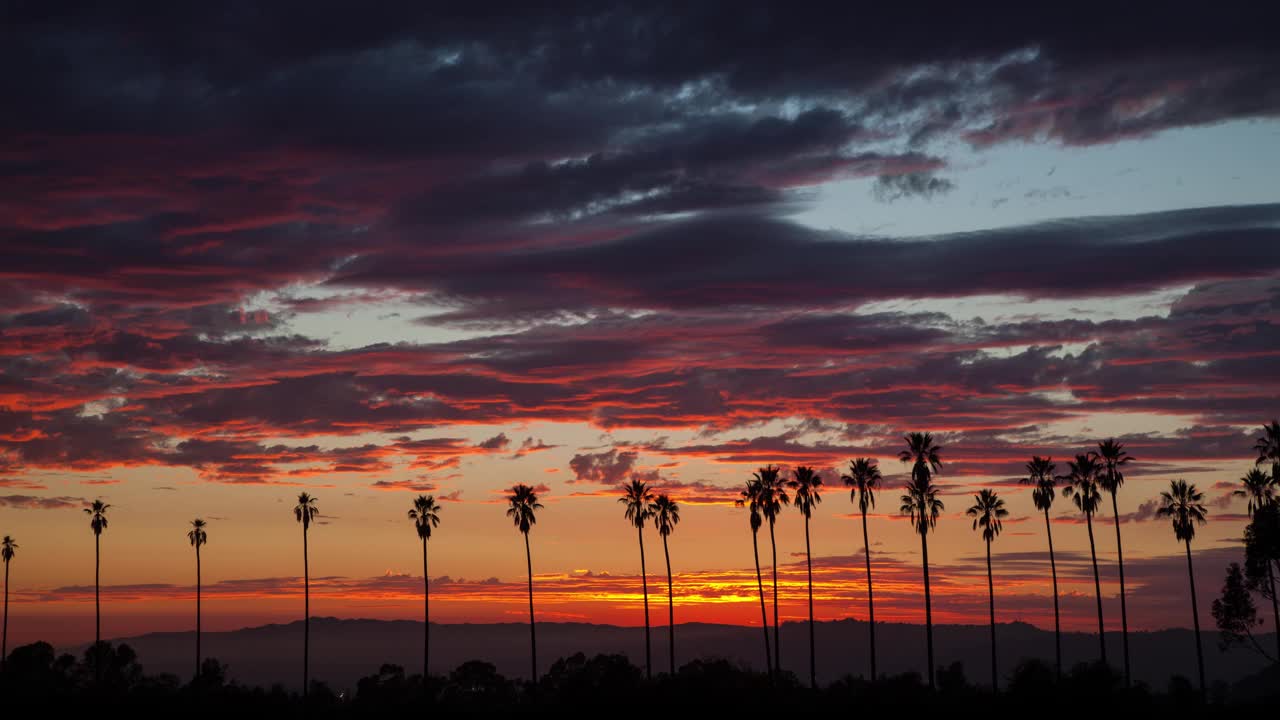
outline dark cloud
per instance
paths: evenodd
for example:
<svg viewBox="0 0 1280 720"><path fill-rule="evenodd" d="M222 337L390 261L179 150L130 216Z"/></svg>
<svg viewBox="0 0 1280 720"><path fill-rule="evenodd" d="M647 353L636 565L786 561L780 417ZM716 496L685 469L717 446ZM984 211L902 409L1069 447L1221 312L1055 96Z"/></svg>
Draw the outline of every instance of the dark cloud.
<svg viewBox="0 0 1280 720"><path fill-rule="evenodd" d="M65 496L46 497L25 495L0 495L0 506L15 509L34 509L51 510L76 509L84 507L87 502L84 498Z"/></svg>
<svg viewBox="0 0 1280 720"><path fill-rule="evenodd" d="M936 196L949 193L955 189L955 184L951 181L926 172L915 172L899 175L880 175L873 188L873 195L881 202L893 202L899 199L917 197L928 200Z"/></svg>

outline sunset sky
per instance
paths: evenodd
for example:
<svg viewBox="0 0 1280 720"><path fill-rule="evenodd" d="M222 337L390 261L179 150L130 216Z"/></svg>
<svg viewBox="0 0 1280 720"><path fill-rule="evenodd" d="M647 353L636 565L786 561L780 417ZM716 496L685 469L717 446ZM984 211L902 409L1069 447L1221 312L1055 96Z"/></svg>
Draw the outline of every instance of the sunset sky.
<svg viewBox="0 0 1280 720"><path fill-rule="evenodd" d="M0 530L21 544L12 568L10 642L92 640L94 544L84 505L98 497L112 505L102 542L103 636L193 627L194 554L185 536L191 518L207 519L205 629L228 629L301 617L302 533L291 512L298 491L313 492L322 515L310 535L314 615L420 618L421 550L406 513L418 492L442 499L442 522L430 545L434 621L524 621L524 545L502 508L502 490L518 482L538 486L545 506L531 535L539 620L641 624L638 546L617 499L619 483L638 476L680 501L682 520L670 542L678 621L759 623L748 518L731 500L760 464L817 465L829 482L811 525L818 620L866 616L861 531L839 473L854 456L878 457L887 480L870 523L879 620L922 621L919 540L896 510L907 468L895 459L906 431L934 431L942 445L944 514L930 543L936 622L986 622L984 545L964 514L978 488L997 488L1012 513L994 547L998 619L1053 627L1044 523L1018 479L1033 453L1064 461L1113 436L1135 457L1120 496L1131 629L1190 626L1184 556L1154 500L1174 477L1203 489L1211 517L1193 544L1204 628L1228 562L1239 558L1245 503L1229 495L1254 460L1253 439L1280 410L1280 54L1273 25L1247 13L1117 17L970 14L964 5L931 17L903 3L837 11L731 3L568 4L555 12L469 3L429 16L424 5L230 2L115 10L18 4L0 57ZM1083 518L1062 498L1052 511L1066 628L1094 628L1092 575ZM776 527L784 619L805 618L803 518L789 508ZM1109 499L1095 524L1108 628L1120 629L1115 538ZM665 600L660 537L646 535L653 601Z"/></svg>

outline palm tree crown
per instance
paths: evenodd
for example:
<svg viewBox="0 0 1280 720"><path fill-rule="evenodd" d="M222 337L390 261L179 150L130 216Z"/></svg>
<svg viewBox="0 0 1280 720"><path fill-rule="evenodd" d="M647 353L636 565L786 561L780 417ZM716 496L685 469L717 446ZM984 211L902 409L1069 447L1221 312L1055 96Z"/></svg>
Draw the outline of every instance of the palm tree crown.
<svg viewBox="0 0 1280 720"><path fill-rule="evenodd" d="M441 507L432 495L420 495L413 501L413 508L407 512L407 517L414 522L415 527L418 537L426 541L431 537L433 529L439 525Z"/></svg>
<svg viewBox="0 0 1280 720"><path fill-rule="evenodd" d="M665 493L657 496L653 501L648 510L660 535L664 537L670 536L680 520L679 505Z"/></svg>
<svg viewBox="0 0 1280 720"><path fill-rule="evenodd" d="M108 526L108 520L106 516L106 512L111 506L102 502L100 499L95 499L89 508L84 508L84 512L91 516L91 527L95 535L100 535Z"/></svg>
<svg viewBox="0 0 1280 720"><path fill-rule="evenodd" d="M758 494L755 503L759 510L766 520L773 523L781 512L781 508L790 504L790 498L786 492L787 484L782 478L781 469L775 466L769 465L759 469L754 475L757 485Z"/></svg>
<svg viewBox="0 0 1280 720"><path fill-rule="evenodd" d="M303 492L298 495L297 504L294 509L295 517L298 522L302 523L304 531L308 529L313 520L318 516L319 512L316 503L316 498L308 493Z"/></svg>
<svg viewBox="0 0 1280 720"><path fill-rule="evenodd" d="M734 501L735 507L747 507L749 511L749 520L752 531L757 532L763 524L763 519L760 510L760 481L754 476L746 482L745 487Z"/></svg>
<svg viewBox="0 0 1280 720"><path fill-rule="evenodd" d="M1194 484L1190 484L1183 480L1173 480L1168 491L1161 492L1161 506L1157 510L1158 516L1170 518L1177 539L1188 542L1194 538L1196 525L1202 525L1206 523L1207 511L1203 503L1203 494L1197 490Z"/></svg>
<svg viewBox="0 0 1280 720"><path fill-rule="evenodd" d="M913 527L922 535L935 528L938 517L945 508L943 503L939 498L939 487L931 482L931 477L927 473L904 486L904 493L901 497L900 513L910 516Z"/></svg>
<svg viewBox="0 0 1280 720"><path fill-rule="evenodd" d="M1280 477L1280 421L1274 420L1269 425L1263 425L1263 435L1258 438L1255 445L1255 449L1258 454L1256 464L1260 465L1268 463L1272 465L1272 479Z"/></svg>
<svg viewBox="0 0 1280 720"><path fill-rule="evenodd" d="M0 559L7 563L14 557L19 546L11 536L5 535L0 543Z"/></svg>
<svg viewBox="0 0 1280 720"><path fill-rule="evenodd" d="M1121 467L1134 459L1124 450L1124 444L1113 439L1109 439L1099 443L1098 450L1090 453L1095 459L1100 461L1098 477L1098 483L1103 490L1113 494L1123 485L1124 479Z"/></svg>
<svg viewBox="0 0 1280 720"><path fill-rule="evenodd" d="M1051 458L1034 456L1026 465L1027 476L1020 479L1020 484L1033 485L1032 496L1035 507L1039 510L1046 511L1051 509L1056 492L1056 479L1054 475L1055 466Z"/></svg>
<svg viewBox="0 0 1280 720"><path fill-rule="evenodd" d="M799 466L794 469L794 479L787 484L794 491L794 504L805 518L811 518L814 507L821 502L820 490L822 486L822 480L812 467Z"/></svg>
<svg viewBox="0 0 1280 720"><path fill-rule="evenodd" d="M207 523L203 519L197 518L190 522L192 529L186 534L192 546L197 548L207 543L207 530L206 532Z"/></svg>
<svg viewBox="0 0 1280 720"><path fill-rule="evenodd" d="M1062 489L1063 496L1071 499L1077 508L1088 515L1095 514L1102 500L1098 482L1098 477L1100 469L1097 459L1091 454L1076 455L1075 461L1068 461L1069 473L1058 478L1070 483Z"/></svg>
<svg viewBox="0 0 1280 720"><path fill-rule="evenodd" d="M850 462L849 473L841 476L841 480L850 488L850 500L858 505L860 511L864 513L869 509L875 507L875 494L878 489L883 478L880 469L872 458L858 458Z"/></svg>
<svg viewBox="0 0 1280 720"><path fill-rule="evenodd" d="M1277 501L1278 490L1276 479L1269 475L1264 471L1256 467L1251 469L1241 478L1244 488L1235 490L1231 495L1248 498L1247 512L1251 516L1260 509L1270 506Z"/></svg>
<svg viewBox="0 0 1280 720"><path fill-rule="evenodd" d="M904 437L909 449L899 452L899 458L903 463L914 462L912 474L914 480L918 473L930 474L939 470L942 464L939 455L941 448L937 445L931 433L912 432Z"/></svg>
<svg viewBox="0 0 1280 720"><path fill-rule="evenodd" d="M625 505L624 517L638 529L642 529L653 512L654 495L646 483L636 478L634 478L623 486L624 496L617 501Z"/></svg>
<svg viewBox="0 0 1280 720"><path fill-rule="evenodd" d="M975 530L981 528L983 540L990 542L1002 532L1002 519L1008 515L1003 499L998 497L997 493L989 489L983 489L974 498L974 504L966 511L966 515L974 518L973 526Z"/></svg>
<svg viewBox="0 0 1280 720"><path fill-rule="evenodd" d="M536 511L542 509L543 505L538 502L538 498L534 488L524 484L517 484L510 489L508 497L508 507L506 515L512 519L515 526L523 533L528 533L530 529L536 522Z"/></svg>

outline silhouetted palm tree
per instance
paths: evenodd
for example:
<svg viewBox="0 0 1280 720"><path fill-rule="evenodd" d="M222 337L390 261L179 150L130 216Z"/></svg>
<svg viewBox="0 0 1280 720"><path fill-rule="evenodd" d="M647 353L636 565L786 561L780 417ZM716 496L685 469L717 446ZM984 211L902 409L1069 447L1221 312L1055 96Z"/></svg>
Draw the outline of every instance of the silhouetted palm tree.
<svg viewBox="0 0 1280 720"><path fill-rule="evenodd" d="M900 513L910 516L913 526L921 538L923 575L925 596L928 678L930 689L935 688L934 657L931 610L931 593L928 566L927 533L936 527L936 521L944 506L938 497L939 489L932 481L932 475L941 468L940 450L930 433L913 432L906 436L907 449L900 452L899 459L905 463L912 462L911 481L905 486L901 501Z"/></svg>
<svg viewBox="0 0 1280 720"><path fill-rule="evenodd" d="M1050 519L1049 513L1056 495L1056 479L1054 475L1055 466L1051 459L1034 456L1026 466L1027 476L1019 481L1024 484L1033 486L1032 496L1035 507L1044 513L1051 565L1055 621L1055 661L1056 675L1061 679L1061 642L1059 596Z"/></svg>
<svg viewBox="0 0 1280 720"><path fill-rule="evenodd" d="M794 477L789 486L794 492L795 505L804 518L808 580L809 628L810 642L810 666L811 688L816 690L816 663L813 596L812 565L809 525L814 507L821 502L820 490L823 482L812 467L799 466L794 469Z"/></svg>
<svg viewBox="0 0 1280 720"><path fill-rule="evenodd" d="M102 533L108 526L108 520L105 512L112 506L104 503L99 499L95 499L88 508L84 508L84 512L91 517L91 527L95 536L95 646L101 642L100 614L100 537Z"/></svg>
<svg viewBox="0 0 1280 720"><path fill-rule="evenodd" d="M1262 426L1263 434L1256 441L1255 450L1258 454L1257 465L1271 463L1271 477L1280 483L1280 421L1274 420L1269 425Z"/></svg>
<svg viewBox="0 0 1280 720"><path fill-rule="evenodd" d="M1276 478L1255 467L1251 469L1242 479L1245 488L1234 491L1232 495L1246 497L1248 500L1247 512L1252 518L1255 513L1280 501L1280 485ZM1273 609L1273 617L1274 627L1280 628L1280 602L1277 598L1273 566L1272 562L1266 562L1267 577ZM1275 637L1277 644L1277 658L1280 658L1280 632L1276 632Z"/></svg>
<svg viewBox="0 0 1280 720"><path fill-rule="evenodd" d="M529 539L529 531L536 522L536 511L544 507L539 502L534 488L523 484L518 484L509 489L507 514L524 537L526 547L531 643L531 682L535 688L538 681L536 654L536 635L533 596L531 555Z"/></svg>
<svg viewBox="0 0 1280 720"><path fill-rule="evenodd" d="M1127 623L1127 608L1123 557L1120 526L1120 516L1118 512L1117 494L1124 481L1121 467L1132 460L1125 450L1122 443L1110 439L1099 443L1097 451L1092 454L1101 461L1098 483L1102 489L1108 492L1112 499L1114 522L1117 540L1120 596L1122 615L1122 642L1125 682L1128 687L1131 683L1131 677Z"/></svg>
<svg viewBox="0 0 1280 720"><path fill-rule="evenodd" d="M672 575L668 544L669 537L680 520L678 504L665 493L657 496L650 507L655 526L663 540L664 554L666 562L668 581L669 619L669 641L670 673L674 677L676 668L675 659L674 636L674 621Z"/></svg>
<svg viewBox="0 0 1280 720"><path fill-rule="evenodd" d="M991 557L991 543L1002 531L1002 519L1008 515L1003 499L999 498L996 492L989 489L983 489L974 498L975 502L965 513L974 518L973 529L981 529L986 548L989 594L989 608L991 631L991 665L993 690L998 690L996 627L993 580Z"/></svg>
<svg viewBox="0 0 1280 720"><path fill-rule="evenodd" d="M9 571L10 563L16 553L18 545L11 536L5 535L0 543L0 557L5 565L5 585L3 631L0 641L0 669L2 669L7 661L7 630L9 587Z"/></svg>
<svg viewBox="0 0 1280 720"><path fill-rule="evenodd" d="M1202 701L1206 699L1206 690L1203 653L1199 623L1198 610L1190 543L1195 535L1196 524L1204 525L1206 521L1207 511L1203 503L1203 494L1198 491L1194 484L1189 484L1183 480L1173 480L1170 485L1170 489L1161 493L1161 506L1156 512L1161 516L1170 518L1175 535L1178 540L1184 541L1186 549L1198 666L1199 683Z"/></svg>
<svg viewBox="0 0 1280 720"><path fill-rule="evenodd" d="M867 510L875 507L875 494L883 477L874 460L869 458L858 458L850 462L850 472L840 478L850 489L850 499L857 504L861 513L864 542L864 554L867 578L869 621L869 641L871 677L873 681L877 678L874 605L869 540L867 526Z"/></svg>
<svg viewBox="0 0 1280 720"><path fill-rule="evenodd" d="M196 598L197 602L196 653L196 664L195 677L199 679L201 664L202 615L201 608L201 594L202 590L201 571L200 549L207 541L206 523L203 519L197 518L191 521L191 529L187 534L187 538L195 550L197 570Z"/></svg>
<svg viewBox="0 0 1280 720"><path fill-rule="evenodd" d="M1099 469L1096 459L1090 454L1075 455L1075 461L1068 461L1069 473L1058 478L1069 483L1062 491L1063 496L1071 499L1077 508L1085 514L1090 544L1092 564L1095 581L1095 595L1097 606L1101 660L1106 665L1106 646L1099 577L1094 536L1092 530L1092 517L1101 502L1101 494L1098 489L1097 480Z"/></svg>
<svg viewBox="0 0 1280 720"><path fill-rule="evenodd" d="M430 632L429 603L428 543L434 528L439 526L441 507L432 495L420 495L413 501L413 507L407 512L407 516L414 524L416 532L422 543L424 578L424 641L423 674L424 680L429 674L429 640Z"/></svg>
<svg viewBox="0 0 1280 720"><path fill-rule="evenodd" d="M652 512L653 494L646 483L636 478L623 485L624 496L617 501L625 505L625 518L637 531L640 550L643 603L644 613L646 678L652 679L650 624L647 589L647 574L643 538L643 530Z"/></svg>
<svg viewBox="0 0 1280 720"><path fill-rule="evenodd" d="M780 656L780 626L778 610L777 559L776 550L775 523L783 507L789 504L785 481L781 478L780 469L775 466L769 465L759 469L755 476L758 482L759 495L757 502L762 514L769 524L772 558L774 629L774 667L776 672L781 673Z"/></svg>
<svg viewBox="0 0 1280 720"><path fill-rule="evenodd" d="M319 515L315 497L303 491L298 496L294 510L296 521L302 524L304 545L304 647L303 670L303 694L304 698L308 695L309 689L309 566L308 539L308 533L311 523Z"/></svg>
<svg viewBox="0 0 1280 720"><path fill-rule="evenodd" d="M763 588L761 568L758 552L758 533L763 523L762 516L759 509L760 487L759 481L754 477L747 481L744 488L735 502L736 507L748 507L750 524L752 532L753 549L762 617L762 627L766 651L765 655L767 671L772 683L773 677L773 661L770 647L769 626Z"/></svg>

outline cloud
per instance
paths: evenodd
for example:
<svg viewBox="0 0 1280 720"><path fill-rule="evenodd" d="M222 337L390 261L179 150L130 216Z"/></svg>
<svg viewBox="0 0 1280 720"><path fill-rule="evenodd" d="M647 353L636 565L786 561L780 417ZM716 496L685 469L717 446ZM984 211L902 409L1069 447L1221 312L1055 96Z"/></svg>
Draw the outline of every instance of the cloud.
<svg viewBox="0 0 1280 720"><path fill-rule="evenodd" d="M0 506L15 509L34 509L47 510L78 509L83 507L88 503L84 498L65 496L46 497L23 495L0 495Z"/></svg>
<svg viewBox="0 0 1280 720"><path fill-rule="evenodd" d="M929 200L937 196L949 193L955 189L955 185L952 181L924 172L917 172L899 175L882 175L878 177L873 188L873 194L878 201L891 203L900 199L916 197Z"/></svg>
<svg viewBox="0 0 1280 720"><path fill-rule="evenodd" d="M612 449L598 453L575 454L570 460L569 465L575 476L574 482L612 486L620 484L633 470L638 457L637 452Z"/></svg>

